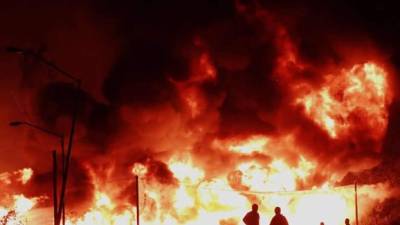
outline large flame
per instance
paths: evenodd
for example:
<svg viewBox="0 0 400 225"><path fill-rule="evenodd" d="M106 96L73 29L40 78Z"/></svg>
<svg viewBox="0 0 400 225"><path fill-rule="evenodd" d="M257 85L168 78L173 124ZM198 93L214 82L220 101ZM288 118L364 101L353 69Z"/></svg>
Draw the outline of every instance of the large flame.
<svg viewBox="0 0 400 225"><path fill-rule="evenodd" d="M312 161L301 155L293 166L285 162L285 157L280 158L283 152L289 149L294 152L301 147L297 146L292 135L270 136L254 134L256 135L222 138L215 138L210 145L213 149L235 155L248 156L268 153L276 158L267 163L251 160L238 162L231 172L217 177L207 177L203 168L195 166L190 155L169 159L168 166L179 183L175 186L163 186L150 179L139 179L141 189L139 193L140 220L142 224L183 224L187 225L214 224L242 224L241 219L253 203L260 204L261 224L268 224L275 206L280 206L291 224L295 225L323 223L333 225L342 225L345 217L355 220L355 191L353 186L334 187L335 176L328 177L323 185L315 186L310 190L299 190L298 182L307 180L318 166L318 162ZM374 139L379 140L383 135L387 125L387 107L391 100L391 95L387 81L387 74L383 68L373 63L357 64L348 70L343 70L340 74L327 76L326 81L319 89L308 84L300 84L294 89L298 96L294 103L304 107L304 113L334 139L348 136L352 133L360 130L369 132ZM115 200L110 198L99 185L93 208L82 217L67 222L72 225L107 224L118 225L135 224L136 216L136 207L131 207L117 210ZM192 119L205 110L201 91L190 83L201 82L205 79L212 79L213 70L200 70L204 76L196 75L192 81L184 84L177 84L188 107ZM359 186L360 217L367 215L375 203L387 197L390 193L387 184L376 184ZM136 163L131 171L136 175L144 178L149 170L144 164ZM205 66L208 59L202 54L199 66Z"/></svg>
<svg viewBox="0 0 400 225"><path fill-rule="evenodd" d="M204 168L195 165L191 154L170 158L167 165L177 183L164 186L153 179L147 179L148 173L152 170L147 163L136 163L132 165L130 174L139 177L139 206L124 202L116 195L121 187L94 177L95 197L91 208L81 216L68 216L67 225L132 225L136 223L136 207L139 207L141 224L158 225L242 224L241 218L249 210L252 203L259 203L261 216L261 224L268 224L273 215L273 207L280 206L291 225L314 224L322 222L331 225L341 225L346 217L355 220L354 186L335 187L335 176L327 177L323 185L315 186L309 190L300 190L299 183L308 179L319 166L317 161L313 161L302 155L298 156L296 162L288 163L285 157L289 149L295 156L301 147L297 146L293 134L271 136L258 134L224 138L213 138L210 147L221 152L242 157L228 173L209 178ZM326 132L333 139L346 137L357 131L366 131L376 140L382 138L386 128L388 115L387 108L391 98L385 70L374 63L357 64L348 70L344 70L339 74L326 76L326 82L320 87L314 87L308 84L297 85L294 90L298 95L294 103L302 106L306 115ZM367 215L376 202L390 195L387 184L374 184L359 187L360 217ZM194 118L205 110L201 101L201 90L187 83L178 85L189 108L190 117ZM29 199L21 195L15 195L13 206L0 208L0 218L12 215L15 221L34 207L38 199ZM0 182L9 185L13 179L24 185L28 182L34 172L30 169L24 169L17 172L0 174ZM201 82L205 79L214 79L214 73L208 62L208 58L203 54L196 65L204 67L206 76L201 79L199 74L192 82ZM274 156L265 160L250 160L252 156Z"/></svg>
<svg viewBox="0 0 400 225"><path fill-rule="evenodd" d="M320 88L316 90L307 85L299 85L298 87L303 94L297 98L296 103L304 106L304 110L307 115L333 138L338 138L342 136L347 136L351 133L360 129L371 133L375 139L380 139L384 134L387 124L387 119L388 115L387 108L391 100L391 94L388 87L387 75L383 68L373 63L356 64L350 70L345 70L338 74L327 76L325 84Z"/></svg>
<svg viewBox="0 0 400 225"><path fill-rule="evenodd" d="M2 197L4 197L0 203L0 224L15 225L23 223L27 217L29 213L37 204L41 198L37 197L28 198L22 194L15 194L9 195L6 193L1 193L6 195ZM20 183L25 186L30 180L33 174L33 170L30 168L23 168L23 169L9 173L4 173L0 174L0 187L2 187L1 184L2 183L6 185L3 190L6 190L7 186L13 185L15 183Z"/></svg>
<svg viewBox="0 0 400 225"><path fill-rule="evenodd" d="M316 224L322 221L327 224L338 225L343 224L344 218L348 217L354 220L354 200L355 194L353 186L334 187L327 183L322 186L305 191L297 191L296 179L306 178L310 172L314 168L314 164L302 156L297 167L291 167L281 160L277 160L268 165L262 165L255 163L245 163L238 165L237 171L241 174L240 181L247 189L239 190L231 186L227 177L221 177L210 179L206 179L201 168L194 166L190 158L183 160L170 160L169 167L179 181L179 186L172 188L163 188L149 181L141 179L140 187L144 189L140 193L141 224L153 225L157 224L168 225L183 224L187 225L214 224L242 224L241 219L249 209L252 202L260 204L261 224L268 224L273 215L273 209L276 205L281 207L290 224L296 225L307 224ZM87 225L91 224L110 225L132 225L136 223L136 207L117 209L117 204L106 193L97 190L92 209L80 218L69 220L66 224L73 225ZM366 215L369 211L372 204L387 196L387 185L382 184L359 187L359 201L362 202L360 209L360 216ZM136 164L134 168L140 168L142 177L146 173L145 166Z"/></svg>

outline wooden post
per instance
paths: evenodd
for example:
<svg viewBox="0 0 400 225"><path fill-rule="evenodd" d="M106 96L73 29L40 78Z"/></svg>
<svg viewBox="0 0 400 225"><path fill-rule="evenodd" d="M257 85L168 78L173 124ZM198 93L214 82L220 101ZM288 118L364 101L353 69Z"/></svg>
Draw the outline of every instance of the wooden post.
<svg viewBox="0 0 400 225"><path fill-rule="evenodd" d="M60 140L61 150L61 160L62 166L62 180L64 181L66 175L65 170L65 158L64 135L62 135ZM62 212L62 224L65 225L65 198L64 200L61 206L60 205Z"/></svg>
<svg viewBox="0 0 400 225"><path fill-rule="evenodd" d="M65 206L64 208L65 203L64 201L64 204L62 206L62 224L65 225Z"/></svg>
<svg viewBox="0 0 400 225"><path fill-rule="evenodd" d="M139 216L139 177L140 176L136 175L136 204L137 202L136 213L137 225L141 224L140 223Z"/></svg>
<svg viewBox="0 0 400 225"><path fill-rule="evenodd" d="M358 198L357 194L358 196L357 189L357 181L355 181L355 186L354 184L355 192L355 213L356 221L356 225L359 225L358 214Z"/></svg>
<svg viewBox="0 0 400 225"><path fill-rule="evenodd" d="M53 165L53 198L54 216L54 224L56 225L57 223L57 214L58 210L57 209L58 205L57 192L57 159L56 152L54 149L52 153Z"/></svg>

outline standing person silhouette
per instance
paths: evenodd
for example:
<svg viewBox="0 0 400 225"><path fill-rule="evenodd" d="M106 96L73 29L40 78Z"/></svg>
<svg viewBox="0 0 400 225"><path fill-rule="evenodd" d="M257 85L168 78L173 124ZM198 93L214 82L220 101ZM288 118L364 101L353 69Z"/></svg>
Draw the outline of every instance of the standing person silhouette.
<svg viewBox="0 0 400 225"><path fill-rule="evenodd" d="M288 225L288 221L287 221L286 217L281 214L281 210L280 207L276 207L275 210L275 215L272 219L270 223L270 225Z"/></svg>
<svg viewBox="0 0 400 225"><path fill-rule="evenodd" d="M258 212L258 206L257 204L253 204L252 206L252 210L246 214L244 218L243 217L243 222L247 225L259 225L259 217L260 219Z"/></svg>

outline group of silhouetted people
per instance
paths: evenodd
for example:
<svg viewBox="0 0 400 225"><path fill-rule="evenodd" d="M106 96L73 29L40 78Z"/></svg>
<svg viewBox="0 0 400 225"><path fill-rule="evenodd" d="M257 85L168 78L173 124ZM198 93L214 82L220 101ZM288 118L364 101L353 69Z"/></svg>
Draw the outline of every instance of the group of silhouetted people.
<svg viewBox="0 0 400 225"><path fill-rule="evenodd" d="M253 204L252 206L252 210L246 214L244 218L243 217L243 222L247 225L259 225L260 215L259 217L258 210L258 206L257 204ZM273 218L271 220L270 225L289 225L287 220L286 217L281 214L281 210L280 207L275 207L275 214ZM345 220L345 225L350 225L350 221L347 217ZM323 221L322 223L321 221L320 225L324 225Z"/></svg>
<svg viewBox="0 0 400 225"><path fill-rule="evenodd" d="M260 217L258 213L258 206L257 204L253 204L252 206L252 210L246 214L244 218L243 217L243 222L247 225L259 225L259 221ZM275 215L272 219L270 223L270 225L288 225L288 222L286 218L281 214L281 210L280 207L276 207L275 210Z"/></svg>

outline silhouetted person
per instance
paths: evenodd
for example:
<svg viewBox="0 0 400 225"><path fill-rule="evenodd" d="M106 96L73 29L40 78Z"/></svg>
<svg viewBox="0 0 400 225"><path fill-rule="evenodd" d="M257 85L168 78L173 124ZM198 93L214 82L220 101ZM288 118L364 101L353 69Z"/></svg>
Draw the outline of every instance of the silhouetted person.
<svg viewBox="0 0 400 225"><path fill-rule="evenodd" d="M345 225L350 225L350 221L347 217L345 220Z"/></svg>
<svg viewBox="0 0 400 225"><path fill-rule="evenodd" d="M324 225L324 222L320 222L320 225Z"/></svg>
<svg viewBox="0 0 400 225"><path fill-rule="evenodd" d="M252 207L252 211L248 212L243 219L243 222L247 225L259 225L259 221L258 206L257 204L253 204Z"/></svg>
<svg viewBox="0 0 400 225"><path fill-rule="evenodd" d="M287 221L286 217L281 214L281 210L280 207L276 207L275 210L275 215L272 219L270 223L270 225L288 225L288 221Z"/></svg>

